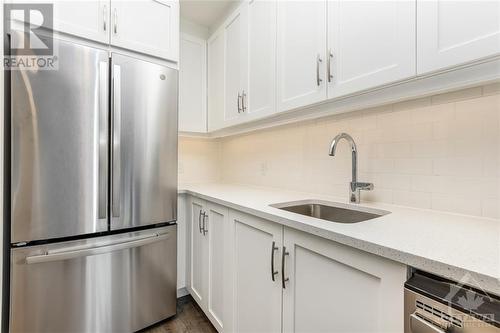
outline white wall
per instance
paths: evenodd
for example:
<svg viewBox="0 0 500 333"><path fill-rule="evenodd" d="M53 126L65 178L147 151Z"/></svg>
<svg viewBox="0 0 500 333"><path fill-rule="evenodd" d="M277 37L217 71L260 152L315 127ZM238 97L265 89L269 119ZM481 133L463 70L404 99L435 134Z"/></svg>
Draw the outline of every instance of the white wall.
<svg viewBox="0 0 500 333"><path fill-rule="evenodd" d="M190 21L183 18L181 18L180 21L180 32L183 33L203 39L207 40L209 36L209 30L208 28Z"/></svg>
<svg viewBox="0 0 500 333"><path fill-rule="evenodd" d="M180 137L179 140L179 179L178 177L180 188L183 184L216 182L221 181L220 146L219 142L216 140L210 140L199 138Z"/></svg>
<svg viewBox="0 0 500 333"><path fill-rule="evenodd" d="M203 181L217 181L274 187L347 197L351 171L351 160L347 144L341 143L336 157L327 156L331 138L341 132L351 133L357 143L359 152L359 180L375 183L375 191L362 193L362 200L387 203L495 218L500 218L500 83L498 83L409 101L275 128L211 141L201 141L197 144L181 142L180 159L183 163L184 172L181 176L184 183L197 182L201 177Z"/></svg>

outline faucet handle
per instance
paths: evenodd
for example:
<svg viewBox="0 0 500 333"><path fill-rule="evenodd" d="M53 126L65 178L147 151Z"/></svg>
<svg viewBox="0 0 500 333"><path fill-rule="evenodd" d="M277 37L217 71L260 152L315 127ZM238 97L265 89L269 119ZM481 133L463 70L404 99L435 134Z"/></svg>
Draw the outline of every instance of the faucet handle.
<svg viewBox="0 0 500 333"><path fill-rule="evenodd" d="M364 190L372 190L374 189L374 185L373 183L361 182L356 182L354 183L353 184L355 189Z"/></svg>

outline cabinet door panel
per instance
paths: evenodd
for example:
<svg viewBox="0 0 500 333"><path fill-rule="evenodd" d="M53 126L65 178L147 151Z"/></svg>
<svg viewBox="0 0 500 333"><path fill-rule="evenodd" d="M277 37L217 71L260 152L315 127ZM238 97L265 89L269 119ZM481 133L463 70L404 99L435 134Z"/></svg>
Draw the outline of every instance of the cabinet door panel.
<svg viewBox="0 0 500 333"><path fill-rule="evenodd" d="M266 0L253 0L248 5L248 76L249 80L248 87L248 111L249 118L253 119L272 114L275 110L275 104L276 82L275 78L276 66L276 12L277 2Z"/></svg>
<svg viewBox="0 0 500 333"><path fill-rule="evenodd" d="M331 64L328 91L329 99L371 88L410 77L416 74L415 65L415 2L411 1L328 1L329 56Z"/></svg>
<svg viewBox="0 0 500 333"><path fill-rule="evenodd" d="M224 122L225 104L224 95L225 97L224 74L225 55L224 52L224 34L222 30L218 31L208 41L208 127L209 131L213 131L222 127Z"/></svg>
<svg viewBox="0 0 500 333"><path fill-rule="evenodd" d="M53 4L53 29L56 31L95 41L103 43L109 43L110 21L110 0L100 0L78 1L52 0L54 1L43 1L43 3ZM22 11L12 11L11 16L12 20L23 22L27 19L22 15ZM30 18L30 23L38 26L43 23L43 19L41 15L35 15ZM7 2L17 3L19 1L5 1Z"/></svg>
<svg viewBox="0 0 500 333"><path fill-rule="evenodd" d="M198 303L202 308L206 302L206 270L208 257L205 244L205 238L201 230L201 216L200 212L204 212L204 203L193 198L190 201L190 215L191 223L190 227L191 231L191 249L190 272L191 270L190 283L191 295Z"/></svg>
<svg viewBox="0 0 500 333"><path fill-rule="evenodd" d="M224 124L227 126L237 123L239 117L243 112L242 100L237 96L241 96L246 89L247 71L247 60L246 62L247 46L246 29L247 19L246 15L247 11L245 6L241 6L228 20L225 26L225 102Z"/></svg>
<svg viewBox="0 0 500 333"><path fill-rule="evenodd" d="M204 40L186 35L181 35L180 54L179 89L179 131L206 133L207 130L206 93L206 44Z"/></svg>
<svg viewBox="0 0 500 333"><path fill-rule="evenodd" d="M500 53L500 2L496 1L445 1L441 0L425 1L417 0L417 69L419 74L437 70L495 55Z"/></svg>
<svg viewBox="0 0 500 333"><path fill-rule="evenodd" d="M173 61L178 61L179 55L179 3L176 1L164 0L112 0L111 20L112 24L111 43L112 45L163 58Z"/></svg>
<svg viewBox="0 0 500 333"><path fill-rule="evenodd" d="M225 262L225 226L227 226L227 221L228 217L227 208L209 203L207 211L208 217L206 218L205 229L207 230L206 237L208 237L208 282L209 286L208 303L208 316L216 328L221 332L225 322L224 309L224 300L226 288L228 284L225 280L225 271L226 267Z"/></svg>
<svg viewBox="0 0 500 333"><path fill-rule="evenodd" d="M278 273L275 277L275 282L271 278L271 253L273 242L278 249L274 252L275 270L279 272L279 258L282 241L282 227L276 224L250 216L231 211L232 238L233 242L232 249L234 266L232 271L233 287L234 285L233 301L234 329L229 331L242 332L281 332L281 287Z"/></svg>
<svg viewBox="0 0 500 333"><path fill-rule="evenodd" d="M277 71L278 89L277 93L278 99L278 111L284 111L322 101L326 98L325 68L326 38L326 1L278 1L278 26Z"/></svg>
<svg viewBox="0 0 500 333"><path fill-rule="evenodd" d="M289 255L286 259L285 274L289 279L283 292L283 332L403 332L403 289L406 276L406 267L401 264L311 235L291 229L285 228L284 243Z"/></svg>

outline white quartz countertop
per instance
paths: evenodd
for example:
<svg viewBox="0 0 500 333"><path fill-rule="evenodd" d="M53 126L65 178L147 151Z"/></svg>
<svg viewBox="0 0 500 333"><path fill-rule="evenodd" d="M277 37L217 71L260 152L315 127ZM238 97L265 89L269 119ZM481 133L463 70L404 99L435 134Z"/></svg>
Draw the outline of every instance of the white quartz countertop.
<svg viewBox="0 0 500 333"><path fill-rule="evenodd" d="M270 188L231 184L199 184L195 185L183 185L179 192L188 194L210 201L281 224L409 265L416 268L483 289L488 292L500 295L500 220L483 218L407 207L374 203L361 203L359 206L390 211L392 213L371 220L350 224L334 223L281 210L268 205L292 201L314 199L338 202L347 204L347 198L342 198Z"/></svg>

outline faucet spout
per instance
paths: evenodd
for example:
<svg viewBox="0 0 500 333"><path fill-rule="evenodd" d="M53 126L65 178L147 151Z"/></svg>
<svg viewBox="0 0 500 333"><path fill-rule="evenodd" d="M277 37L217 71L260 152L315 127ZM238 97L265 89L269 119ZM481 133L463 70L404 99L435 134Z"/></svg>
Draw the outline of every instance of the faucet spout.
<svg viewBox="0 0 500 333"><path fill-rule="evenodd" d="M335 156L338 143L340 140L344 139L350 144L352 159L352 182L350 183L357 183L357 148L354 140L349 134L345 133L341 133L334 137L334 138L331 143L330 148L329 155L333 157L334 156Z"/></svg>
<svg viewBox="0 0 500 333"><path fill-rule="evenodd" d="M353 139L349 134L345 133L341 133L336 136L333 139L330 146L329 155L331 156L335 156L337 146L338 142L342 139L344 139L348 141L351 147L351 151L355 153L357 152L357 148L355 143Z"/></svg>
<svg viewBox="0 0 500 333"><path fill-rule="evenodd" d="M349 143L351 148L352 162L352 179L350 185L350 202L356 203L360 203L360 190L372 190L374 186L370 183L366 183L358 182L357 177L357 148L353 138L349 134L345 133L341 133L334 137L331 143L329 153L330 156L335 156L338 143L340 140L345 139Z"/></svg>

